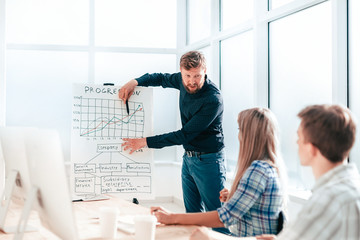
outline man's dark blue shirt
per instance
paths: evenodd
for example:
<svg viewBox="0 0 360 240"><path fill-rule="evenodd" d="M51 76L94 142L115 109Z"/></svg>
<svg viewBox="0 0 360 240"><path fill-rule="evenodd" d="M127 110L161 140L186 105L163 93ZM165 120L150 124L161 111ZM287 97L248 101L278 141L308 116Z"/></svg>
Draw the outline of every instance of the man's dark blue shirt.
<svg viewBox="0 0 360 240"><path fill-rule="evenodd" d="M197 92L193 94L188 93L183 85L182 80L181 73L168 74L158 73L150 74L146 74L136 79L138 82L138 86L161 86L165 88L174 88L180 91L179 103L181 115L182 128L180 130L147 138L147 144L149 148L162 148L168 146L179 145L183 145L184 149L188 151L194 151L210 153L218 152L224 148L224 139L222 126L223 110L223 100L220 92L216 85L205 77L205 81L203 87Z"/></svg>

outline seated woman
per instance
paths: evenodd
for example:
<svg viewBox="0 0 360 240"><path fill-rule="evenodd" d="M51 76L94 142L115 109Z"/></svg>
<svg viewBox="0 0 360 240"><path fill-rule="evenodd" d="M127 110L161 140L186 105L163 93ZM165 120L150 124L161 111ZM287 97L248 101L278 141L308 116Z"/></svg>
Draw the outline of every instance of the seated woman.
<svg viewBox="0 0 360 240"><path fill-rule="evenodd" d="M278 140L278 131L275 117L269 109L261 108L255 108L241 111L238 116L239 133L238 137L240 144L236 175L232 186L229 193L227 190L222 191L220 197L225 202L223 206L215 211L196 213L191 213L177 214L171 213L160 207L151 207L151 211L157 218L159 222L165 224L200 225L214 228L225 227L229 227L234 235L240 237L253 236L268 233L277 234L279 230L279 217L284 210L285 200L286 195L284 190L285 176L285 169L278 149L279 145Z"/></svg>

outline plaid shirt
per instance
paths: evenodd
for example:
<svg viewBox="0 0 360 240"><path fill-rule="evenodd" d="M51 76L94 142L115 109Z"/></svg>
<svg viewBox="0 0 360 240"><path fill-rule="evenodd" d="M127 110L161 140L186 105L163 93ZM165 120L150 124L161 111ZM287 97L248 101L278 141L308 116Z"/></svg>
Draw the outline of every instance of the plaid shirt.
<svg viewBox="0 0 360 240"><path fill-rule="evenodd" d="M298 240L302 239L310 240L314 239L339 240L356 240L360 239L360 176L355 165L350 164L346 165L340 165L329 171L319 178L314 186L312 195L294 221L279 234L277 240Z"/></svg>
<svg viewBox="0 0 360 240"><path fill-rule="evenodd" d="M280 188L280 180L276 169L267 162L265 161L255 160L244 174L237 187L237 190L229 201L224 204L221 208L217 209L220 219L226 227L230 227L233 234L240 237L252 236L264 234L277 234L278 218L279 214L282 209L283 201L283 194Z"/></svg>

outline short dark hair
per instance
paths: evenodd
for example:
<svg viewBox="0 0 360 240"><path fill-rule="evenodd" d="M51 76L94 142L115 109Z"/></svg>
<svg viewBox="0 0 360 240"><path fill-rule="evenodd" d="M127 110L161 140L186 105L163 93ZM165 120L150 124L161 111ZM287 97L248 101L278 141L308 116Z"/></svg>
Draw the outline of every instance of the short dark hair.
<svg viewBox="0 0 360 240"><path fill-rule="evenodd" d="M184 68L187 70L191 70L189 69L201 67L206 68L206 61L205 57L201 52L197 51L191 51L182 55L181 59L180 60L180 68Z"/></svg>
<svg viewBox="0 0 360 240"><path fill-rule="evenodd" d="M301 124L305 140L307 142L311 143L318 148L322 155L332 162L337 163L345 159L348 155L355 141L356 129L356 124L349 109L346 108L339 105L325 105L313 105L305 108L299 112L298 116L301 120Z"/></svg>

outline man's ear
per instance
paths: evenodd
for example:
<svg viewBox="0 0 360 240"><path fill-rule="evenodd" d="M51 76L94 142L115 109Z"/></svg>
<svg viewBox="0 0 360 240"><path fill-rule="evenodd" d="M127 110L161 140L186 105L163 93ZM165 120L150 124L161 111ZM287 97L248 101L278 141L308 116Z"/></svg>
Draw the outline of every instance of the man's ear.
<svg viewBox="0 0 360 240"><path fill-rule="evenodd" d="M319 154L321 154L319 149L314 145L311 143L309 143L310 147L309 145L310 150L309 148L311 156L314 157L318 155Z"/></svg>

